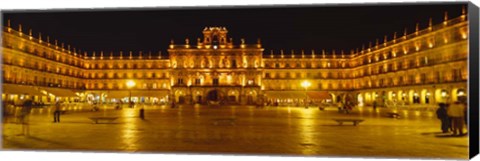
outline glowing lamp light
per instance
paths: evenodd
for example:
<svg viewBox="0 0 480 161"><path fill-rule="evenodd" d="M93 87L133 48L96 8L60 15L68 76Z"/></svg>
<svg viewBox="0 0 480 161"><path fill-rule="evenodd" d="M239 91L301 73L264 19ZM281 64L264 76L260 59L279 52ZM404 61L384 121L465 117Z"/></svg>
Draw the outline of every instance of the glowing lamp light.
<svg viewBox="0 0 480 161"><path fill-rule="evenodd" d="M311 83L308 81L306 80L302 82L301 85L303 87L306 89L311 86Z"/></svg>
<svg viewBox="0 0 480 161"><path fill-rule="evenodd" d="M466 94L462 91L461 90L458 94L458 96L464 96Z"/></svg>
<svg viewBox="0 0 480 161"><path fill-rule="evenodd" d="M219 46L215 45L214 44L213 49L217 49L218 47Z"/></svg>
<svg viewBox="0 0 480 161"><path fill-rule="evenodd" d="M128 88L131 88L135 86L136 84L133 80L129 80L129 82L128 80L126 84Z"/></svg>
<svg viewBox="0 0 480 161"><path fill-rule="evenodd" d="M446 97L447 95L448 94L444 91L442 91L441 94L442 97Z"/></svg>

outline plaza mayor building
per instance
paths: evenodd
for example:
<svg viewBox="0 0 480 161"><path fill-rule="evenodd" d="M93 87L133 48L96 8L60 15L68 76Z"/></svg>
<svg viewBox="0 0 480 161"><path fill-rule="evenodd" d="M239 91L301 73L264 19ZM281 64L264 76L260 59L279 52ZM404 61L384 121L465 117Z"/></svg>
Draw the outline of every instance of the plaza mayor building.
<svg viewBox="0 0 480 161"><path fill-rule="evenodd" d="M9 20L3 31L2 64L3 84L2 100L16 104L26 99L48 104L60 99L65 102L98 102L103 103L120 102L156 103L205 104L258 105L301 105L306 99L310 102L329 102L333 103L350 99L361 106L370 105L375 101L380 105L389 105L434 106L440 102L451 102L467 96L467 89L468 22L464 11L461 16L450 20L446 14L443 23L433 25L430 19L428 27L419 29L418 24L414 32L394 33L391 39L376 40L357 50L345 51L340 50L324 51L264 51L261 40L249 44L243 39L235 41L229 37L227 27L205 27L202 31L203 37L196 40L187 39L180 43L172 41L164 46L169 49L167 54L135 51L129 51L117 53L99 52L82 52L40 34L32 34L32 30L24 30L21 25L12 29Z"/></svg>

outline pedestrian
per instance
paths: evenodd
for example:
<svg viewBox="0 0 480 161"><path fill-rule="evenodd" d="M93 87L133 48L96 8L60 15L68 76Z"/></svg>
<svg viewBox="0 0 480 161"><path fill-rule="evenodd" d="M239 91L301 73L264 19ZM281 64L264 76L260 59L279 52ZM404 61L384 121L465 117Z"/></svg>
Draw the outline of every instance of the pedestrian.
<svg viewBox="0 0 480 161"><path fill-rule="evenodd" d="M449 130L451 124L447 113L447 105L444 103L439 103L439 107L436 112L438 120L439 118L441 122L441 129L443 133L447 133Z"/></svg>
<svg viewBox="0 0 480 161"><path fill-rule="evenodd" d="M144 108L142 107L139 111L139 116L143 121L145 117L144 112Z"/></svg>
<svg viewBox="0 0 480 161"><path fill-rule="evenodd" d="M92 110L93 111L99 111L99 109L97 105L98 104L94 102L93 104L92 102L92 107L93 105Z"/></svg>
<svg viewBox="0 0 480 161"><path fill-rule="evenodd" d="M118 101L115 106L115 109L120 110L121 108L120 107L120 103Z"/></svg>
<svg viewBox="0 0 480 161"><path fill-rule="evenodd" d="M29 134L29 114L30 114L33 103L33 101L29 99L28 99L24 101L22 110L21 114L22 130L22 134L26 136L30 135Z"/></svg>
<svg viewBox="0 0 480 161"><path fill-rule="evenodd" d="M61 106L60 101L57 101L55 105L54 114L54 123L59 122L60 122L60 120Z"/></svg>
<svg viewBox="0 0 480 161"><path fill-rule="evenodd" d="M455 101L447 110L447 112L448 116L452 118L453 134L454 135L463 135L464 117L465 117L464 113L465 107L463 104L458 101Z"/></svg>
<svg viewBox="0 0 480 161"><path fill-rule="evenodd" d="M373 106L373 110L376 111L377 105L376 99L375 101L374 99Z"/></svg>

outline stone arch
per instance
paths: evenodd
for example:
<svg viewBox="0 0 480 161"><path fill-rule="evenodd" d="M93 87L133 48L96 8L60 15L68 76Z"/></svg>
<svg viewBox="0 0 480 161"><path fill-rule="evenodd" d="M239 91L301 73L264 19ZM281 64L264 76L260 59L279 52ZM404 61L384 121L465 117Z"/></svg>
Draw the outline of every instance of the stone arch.
<svg viewBox="0 0 480 161"><path fill-rule="evenodd" d="M247 90L246 93L246 103L249 104L256 104L258 100L258 92L254 89L249 89L251 90Z"/></svg>
<svg viewBox="0 0 480 161"><path fill-rule="evenodd" d="M461 88L454 88L453 90L452 88L451 95L452 101L458 101L463 102L461 101L466 101L466 94L467 94L465 89Z"/></svg>
<svg viewBox="0 0 480 161"><path fill-rule="evenodd" d="M234 104L238 103L239 98L239 94L240 92L238 90L232 89L228 91L227 94L227 99L228 103L234 103Z"/></svg>
<svg viewBox="0 0 480 161"><path fill-rule="evenodd" d="M426 89L422 89L420 93L420 103L423 104L428 104L432 103L431 93Z"/></svg>
<svg viewBox="0 0 480 161"><path fill-rule="evenodd" d="M334 103L336 103L337 102L336 97L336 95L335 94L330 92L329 95L331 96L333 104Z"/></svg>
<svg viewBox="0 0 480 161"><path fill-rule="evenodd" d="M372 97L371 93L366 92L364 95L365 96L364 99L365 97L364 101L366 105L367 104L371 102L372 102Z"/></svg>
<svg viewBox="0 0 480 161"><path fill-rule="evenodd" d="M388 91L387 94L387 101L391 101L395 100L394 96L394 92L392 91Z"/></svg>
<svg viewBox="0 0 480 161"><path fill-rule="evenodd" d="M413 95L411 96L412 100L412 103L416 104L420 104L421 102L421 98L420 94L417 90L413 90Z"/></svg>
<svg viewBox="0 0 480 161"><path fill-rule="evenodd" d="M193 102L196 103L197 103L201 104L205 102L204 99L205 101L204 91L199 89L200 90L194 90L192 94L193 98Z"/></svg>
<svg viewBox="0 0 480 161"><path fill-rule="evenodd" d="M177 103L184 104L182 103L186 103L186 96L187 92L183 89L179 89L175 91L174 94L173 101Z"/></svg>
<svg viewBox="0 0 480 161"><path fill-rule="evenodd" d="M447 103L449 95L447 90L442 88L439 88L435 90L435 101L439 103L441 102L443 103Z"/></svg>
<svg viewBox="0 0 480 161"><path fill-rule="evenodd" d="M356 97L357 98L357 102L358 106L364 106L364 101L365 99L362 93L358 93Z"/></svg>
<svg viewBox="0 0 480 161"><path fill-rule="evenodd" d="M223 101L223 99L225 95L225 93L219 89L211 89L206 92L206 96L205 97L206 101L208 101L208 103L216 102L220 103L219 102Z"/></svg>

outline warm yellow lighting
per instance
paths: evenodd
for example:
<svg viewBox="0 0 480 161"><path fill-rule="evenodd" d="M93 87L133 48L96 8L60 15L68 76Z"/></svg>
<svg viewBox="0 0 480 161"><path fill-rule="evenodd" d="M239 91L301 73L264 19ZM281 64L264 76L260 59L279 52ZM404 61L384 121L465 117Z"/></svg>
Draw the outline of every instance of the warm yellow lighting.
<svg viewBox="0 0 480 161"><path fill-rule="evenodd" d="M311 83L308 81L306 80L302 82L301 85L303 87L306 89L311 86Z"/></svg>
<svg viewBox="0 0 480 161"><path fill-rule="evenodd" d="M462 91L461 90L458 94L458 96L464 96L466 94Z"/></svg>
<svg viewBox="0 0 480 161"><path fill-rule="evenodd" d="M135 86L137 84L132 80L128 80L126 84L128 88L131 88Z"/></svg>
<svg viewBox="0 0 480 161"><path fill-rule="evenodd" d="M441 94L442 97L446 97L447 95L448 94L444 91L442 91Z"/></svg>

